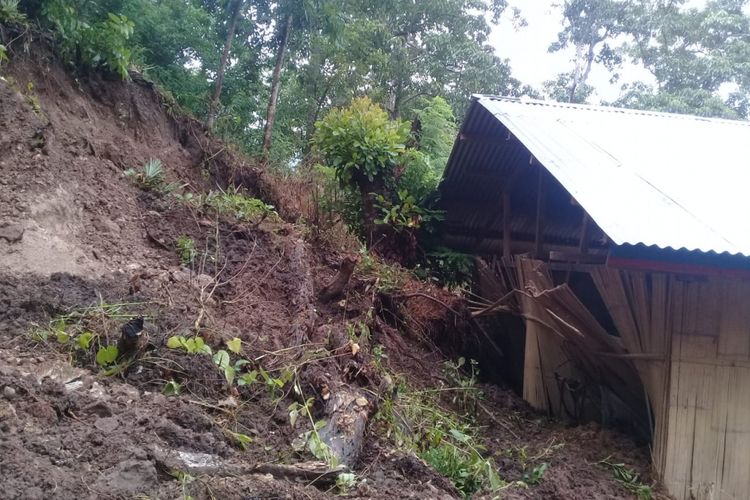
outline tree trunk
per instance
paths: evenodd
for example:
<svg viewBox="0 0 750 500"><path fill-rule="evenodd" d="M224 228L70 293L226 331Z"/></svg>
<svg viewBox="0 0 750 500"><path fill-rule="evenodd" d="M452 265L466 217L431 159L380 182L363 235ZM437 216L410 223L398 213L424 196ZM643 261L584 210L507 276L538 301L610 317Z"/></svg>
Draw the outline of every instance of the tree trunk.
<svg viewBox="0 0 750 500"><path fill-rule="evenodd" d="M222 89L224 76L234 36L237 23L243 2L243 0L234 0L230 6L230 18L227 30L227 34L216 78L215 85L211 100L209 105L208 114L206 125L209 130L213 127L216 117L217 110Z"/></svg>
<svg viewBox="0 0 750 500"><path fill-rule="evenodd" d="M321 302L326 303L341 296L346 286L349 282L359 259L348 257L344 257L341 262L339 270L334 279L320 290L318 297Z"/></svg>
<svg viewBox="0 0 750 500"><path fill-rule="evenodd" d="M368 248L377 243L379 238L383 231L379 229L375 221L378 217L378 208L376 205L376 195L384 193L384 188L382 180L376 178L372 181L365 179L359 183L361 199L362 199L362 215Z"/></svg>
<svg viewBox="0 0 750 500"><path fill-rule="evenodd" d="M325 405L324 411L327 418L326 424L319 432L320 438L329 448L334 457L341 463L351 467L355 464L363 447L370 403L364 396L362 391L345 385L342 385L332 392L331 396Z"/></svg>
<svg viewBox="0 0 750 500"><path fill-rule="evenodd" d="M322 94L316 100L316 107L314 111L310 116L307 127L305 138L305 154L309 152L311 141L315 131L315 125L318 120L321 110L322 110L332 85L331 81L328 80Z"/></svg>
<svg viewBox="0 0 750 500"><path fill-rule="evenodd" d="M280 85L280 77L285 53L288 42L289 34L293 18L292 14L287 14L283 26L280 27L279 45L276 56L276 61L272 77L271 90L267 110L267 116L262 147L262 155L267 158L271 147L273 127L275 120L277 108L277 101Z"/></svg>

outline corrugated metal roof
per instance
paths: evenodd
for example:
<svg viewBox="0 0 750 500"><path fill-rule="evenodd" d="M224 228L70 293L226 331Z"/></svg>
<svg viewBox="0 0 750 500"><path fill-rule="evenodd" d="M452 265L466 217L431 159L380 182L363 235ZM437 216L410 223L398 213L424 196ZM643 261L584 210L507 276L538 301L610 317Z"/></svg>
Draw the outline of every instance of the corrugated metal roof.
<svg viewBox="0 0 750 500"><path fill-rule="evenodd" d="M605 107L564 104L488 96L475 96L478 102L515 136L585 209L601 229L617 244L640 244L710 252L750 255L750 122L736 121Z"/></svg>

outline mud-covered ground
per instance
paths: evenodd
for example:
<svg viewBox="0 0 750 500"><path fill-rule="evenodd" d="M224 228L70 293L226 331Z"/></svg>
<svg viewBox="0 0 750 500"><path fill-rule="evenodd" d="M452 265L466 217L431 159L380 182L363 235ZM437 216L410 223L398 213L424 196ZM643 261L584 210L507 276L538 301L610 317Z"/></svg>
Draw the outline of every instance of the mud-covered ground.
<svg viewBox="0 0 750 500"><path fill-rule="evenodd" d="M310 231L293 220L299 206L283 197L284 190L205 133L199 123L175 115L151 84L137 77L131 82L105 81L96 76L71 77L45 49L35 44L27 55L19 47L0 71L0 394L0 478L2 498L324 498L335 494L356 498L459 498L453 484L384 433L374 417L384 388L384 370L419 388L443 387L446 338L429 338L452 328L450 314L435 301L413 297L399 305L397 319L385 313L377 276L358 268L343 300L320 305L314 293L334 276L344 251L309 238ZM547 462L545 474L527 489L513 484L498 494L505 498L589 499L633 497L598 461L608 457L640 472L643 483L650 484L648 451L626 437L591 425L569 428L530 411L517 395L496 385L483 385L481 406L475 409L482 444L506 482L523 481L531 469ZM358 481L345 490L328 480L301 476L293 464L313 462L311 455L292 446L306 425L290 426L290 404L314 398L313 415L321 414L330 380L361 391L371 418L361 453L352 468ZM122 174L125 169L140 167L152 157L163 161L167 182L179 182L179 192L198 195L234 180L278 207L281 216L255 224L222 217L163 193L144 190ZM89 311L77 324L94 331L102 345L117 343L126 320L139 314L146 317L144 335L132 360L112 374L98 367L92 352L57 340L54 319L75 311ZM245 372L263 370L275 377L294 375L275 391L263 383L231 388L210 358L166 347L167 338L198 333L215 351L240 337ZM200 257L190 266L183 266L174 243L182 235L192 238ZM370 325L372 337L347 340L345 326L350 323ZM406 293L448 294L410 279ZM170 380L182 387L177 397L162 394ZM381 343L388 354L375 362L374 345Z"/></svg>

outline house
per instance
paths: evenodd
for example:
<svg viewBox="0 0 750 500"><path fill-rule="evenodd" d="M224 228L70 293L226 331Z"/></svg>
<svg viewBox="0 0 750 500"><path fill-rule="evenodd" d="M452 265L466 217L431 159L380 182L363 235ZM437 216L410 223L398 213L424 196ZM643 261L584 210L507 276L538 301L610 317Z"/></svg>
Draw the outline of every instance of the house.
<svg viewBox="0 0 750 500"><path fill-rule="evenodd" d="M475 95L458 136L440 187L442 208L447 212L441 234L446 245L484 257L484 276L494 276L493 293L482 313L513 311L522 317L523 396L533 407L549 412L630 419L643 423L650 438L654 468L675 499L714 499L747 498L750 493L750 178L750 123L746 122L612 108Z"/></svg>

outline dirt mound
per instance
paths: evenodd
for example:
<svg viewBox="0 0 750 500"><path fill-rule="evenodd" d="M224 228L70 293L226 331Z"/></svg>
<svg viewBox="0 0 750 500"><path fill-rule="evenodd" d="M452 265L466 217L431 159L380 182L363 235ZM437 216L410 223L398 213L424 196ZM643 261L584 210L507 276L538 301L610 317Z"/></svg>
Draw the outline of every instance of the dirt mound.
<svg viewBox="0 0 750 500"><path fill-rule="evenodd" d="M135 75L131 82L107 81L95 76L72 78L44 46L34 44L29 55L17 54L3 69L0 88L0 414L1 479L6 498L130 498L141 495L162 498L323 498L336 491L354 498L460 498L456 485L417 455L426 450L394 444L394 429L404 429L399 412L385 414L381 409L432 393L435 412L456 408L455 382L445 369L446 355L453 359L478 343L465 335L476 335L458 296L413 280L383 279L360 265L342 297L321 302L314 294L333 278L344 255L324 244L308 241L298 226L288 222L299 212L299 201L285 203L285 194L267 175L206 134L200 123L182 116L150 83ZM545 462L550 469L526 490L513 482L502 494L512 498L628 498L630 494L596 463L610 453L645 475L647 455L622 438L597 428L566 429L529 411L516 395L493 386L481 386L487 398L472 409L484 455L492 458L504 480L531 483L528 474ZM280 216L249 222L189 200L185 193L205 201L207 191L235 182L279 210ZM347 451L355 481L336 486L336 476L311 457L316 432ZM146 319L134 352L112 364L99 360L96 347L120 345L124 323L139 316ZM127 168L138 169L153 157L162 161L166 177L158 189L146 189L123 174ZM192 353L179 341L199 337L213 354L226 353L227 365L206 354ZM424 436L413 435L415 442L430 443ZM182 186L175 190L161 189L170 183ZM181 238L193 246L179 247Z"/></svg>

